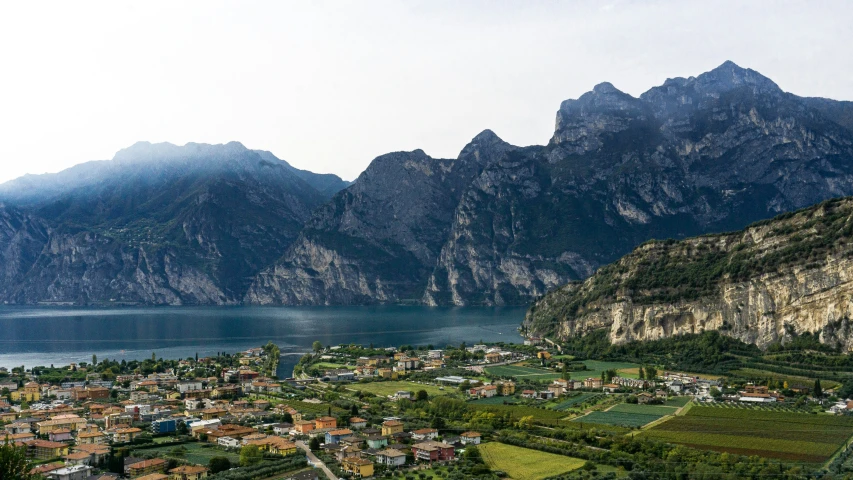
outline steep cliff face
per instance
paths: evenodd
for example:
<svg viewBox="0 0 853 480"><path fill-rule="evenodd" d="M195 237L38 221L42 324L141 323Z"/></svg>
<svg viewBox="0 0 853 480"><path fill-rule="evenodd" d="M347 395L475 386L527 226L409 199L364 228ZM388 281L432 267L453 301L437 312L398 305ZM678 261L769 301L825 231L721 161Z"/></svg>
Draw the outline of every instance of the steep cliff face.
<svg viewBox="0 0 853 480"><path fill-rule="evenodd" d="M435 159L420 151L392 153L376 158L351 186L318 210L298 238L278 263L258 276L246 296L246 302L264 304L305 304L318 305L387 302L419 302L423 294L427 278L434 266L449 232L454 212L465 189L486 163L509 146L490 131L484 131L455 160Z"/></svg>
<svg viewBox="0 0 853 480"><path fill-rule="evenodd" d="M525 320L527 330L565 338L605 328L612 342L617 344L638 340L654 340L680 334L717 330L726 335L763 347L807 332L817 334L822 342L853 350L853 332L850 320L853 316L853 197L829 202L752 226L741 232L692 238L681 241L649 242L615 263L604 267L583 283L573 283L549 294L532 306Z"/></svg>
<svg viewBox="0 0 853 480"><path fill-rule="evenodd" d="M480 155L475 169L448 170L454 189L443 195L444 204L407 185L413 174L405 168L388 169L388 161L409 162L404 157L379 157L384 176L370 168L354 187L336 197L309 226L281 263L259 275L246 300L259 303L373 303L417 299L426 304L523 304L568 281L582 279L650 238L683 238L709 232L733 230L765 218L839 196L853 194L853 132L849 128L850 104L821 99L804 99L782 91L775 83L755 72L728 62L698 77L670 79L635 99L604 82L579 98L563 102L557 114L555 131L548 145L519 148L504 144ZM385 224L395 214L409 211L399 221L421 225L424 217L409 204L413 199L431 210L428 233ZM456 162L463 162L467 152L480 143L476 138Z"/></svg>
<svg viewBox="0 0 853 480"><path fill-rule="evenodd" d="M0 267L2 301L17 303L70 302L78 304L126 302L148 304L239 304L255 274L278 259L296 237L313 210L330 196L328 191L346 183L337 178L299 171L268 153L249 150L236 142L225 145L189 144L185 146L140 143L119 152L113 160L87 163L54 175L30 176L0 186L0 197L27 213L3 217L5 227L0 242L7 266Z"/></svg>

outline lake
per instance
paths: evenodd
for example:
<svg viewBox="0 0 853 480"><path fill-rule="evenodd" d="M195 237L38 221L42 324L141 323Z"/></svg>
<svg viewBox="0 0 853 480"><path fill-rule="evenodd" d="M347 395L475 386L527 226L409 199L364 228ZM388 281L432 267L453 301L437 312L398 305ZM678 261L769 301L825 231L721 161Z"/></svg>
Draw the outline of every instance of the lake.
<svg viewBox="0 0 853 480"><path fill-rule="evenodd" d="M0 306L0 367L64 365L74 362L90 362L93 354L102 359L128 360L150 358L151 354L164 358L206 357L221 352L235 352L273 342L280 346L282 355L278 376L289 376L299 357L309 351L315 339L326 345L353 343L383 347L404 345L433 345L437 348L450 344L485 342L517 342L522 340L517 331L527 309L520 307L429 307L407 306L333 307L173 307L125 308L35 307Z"/></svg>

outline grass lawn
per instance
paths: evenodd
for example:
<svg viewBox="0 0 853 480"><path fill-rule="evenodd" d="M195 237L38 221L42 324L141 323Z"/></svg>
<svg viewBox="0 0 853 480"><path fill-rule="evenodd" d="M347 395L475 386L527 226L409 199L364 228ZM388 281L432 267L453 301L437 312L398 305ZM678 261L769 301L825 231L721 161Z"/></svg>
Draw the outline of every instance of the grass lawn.
<svg viewBox="0 0 853 480"><path fill-rule="evenodd" d="M506 472L509 477L518 480L539 480L571 471L580 468L585 464L585 460L513 446L496 442L490 442L478 446L485 462L491 469Z"/></svg>
<svg viewBox="0 0 853 480"><path fill-rule="evenodd" d="M372 393L376 395L386 396L395 394L398 391L408 391L415 393L420 390L424 390L431 396L450 395L459 391L453 387L446 387L441 391L438 386L423 384L401 380L396 381L371 382L367 383L353 383L347 386L347 389Z"/></svg>
<svg viewBox="0 0 853 480"><path fill-rule="evenodd" d="M187 453L183 456L175 455L171 452L179 446L172 446L139 450L136 452L144 455L151 454L165 458L172 458L181 461L186 461L193 464L207 465L211 458L219 456L226 457L234 464L239 463L239 454L235 452L230 452L217 446L211 444L195 442L191 442L180 445L186 449Z"/></svg>
<svg viewBox="0 0 853 480"><path fill-rule="evenodd" d="M671 443L686 445L695 448L746 455L752 455L796 462L818 463L826 461L853 435L853 418L766 410L694 406L684 415L678 416L651 428L642 434L646 437Z"/></svg>

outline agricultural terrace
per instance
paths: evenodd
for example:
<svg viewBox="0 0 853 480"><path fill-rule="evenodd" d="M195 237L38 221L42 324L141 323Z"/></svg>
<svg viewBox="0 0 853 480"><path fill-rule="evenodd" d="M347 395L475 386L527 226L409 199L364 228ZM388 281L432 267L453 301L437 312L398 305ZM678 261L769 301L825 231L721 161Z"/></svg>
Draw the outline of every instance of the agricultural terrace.
<svg viewBox="0 0 853 480"><path fill-rule="evenodd" d="M502 377L513 377L520 380L524 379L528 380L549 381L560 378L562 374L555 371L533 366L526 366L522 364L513 364L485 368L486 373L492 375ZM592 360L584 360L582 363L586 366L587 370L569 372L572 379L581 380L591 377L599 379L604 371L612 369L616 370L619 375L629 378L637 378L639 365L627 362L612 362Z"/></svg>
<svg viewBox="0 0 853 480"><path fill-rule="evenodd" d="M347 386L348 389L358 391L366 392L382 396L392 395L400 391L408 391L415 393L420 390L426 391L430 396L447 395L458 391L453 387L447 387L443 390L438 386L399 380L399 381L368 382L366 383L353 383Z"/></svg>
<svg viewBox="0 0 853 480"><path fill-rule="evenodd" d="M677 416L654 427L641 434L648 438L708 450L745 455L752 455L796 462L818 463L828 460L853 434L853 417L818 415L747 408L730 408L694 406L684 416Z"/></svg>
<svg viewBox="0 0 853 480"><path fill-rule="evenodd" d="M484 461L491 469L503 471L511 478L517 480L539 480L578 469L585 464L585 460L494 442L489 442L478 447Z"/></svg>

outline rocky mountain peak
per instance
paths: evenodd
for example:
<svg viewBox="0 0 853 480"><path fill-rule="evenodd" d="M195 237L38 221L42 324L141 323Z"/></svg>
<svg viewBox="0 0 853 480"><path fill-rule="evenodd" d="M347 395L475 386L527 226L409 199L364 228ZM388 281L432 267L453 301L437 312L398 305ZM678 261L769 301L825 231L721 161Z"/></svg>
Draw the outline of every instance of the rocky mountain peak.
<svg viewBox="0 0 853 480"><path fill-rule="evenodd" d="M113 160L120 162L139 162L166 161L184 158L207 157L222 159L244 154L249 151L242 143L234 141L224 144L187 143L184 147L167 142L155 143L140 141L127 148L123 149L116 153Z"/></svg>
<svg viewBox="0 0 853 480"><path fill-rule="evenodd" d="M714 69L700 75L695 79L696 90L711 93L720 93L744 86L751 86L754 92L758 93L781 92L781 89L773 81L754 70L743 68L731 61L727 61Z"/></svg>
<svg viewBox="0 0 853 480"><path fill-rule="evenodd" d="M576 100L570 99L562 102L556 118L555 133L551 140L551 144L562 144L579 154L596 149L600 146L599 135L603 133L614 133L627 129L631 120L644 120L649 116L647 106L640 100L619 90L607 81L595 86L593 90L584 94Z"/></svg>

